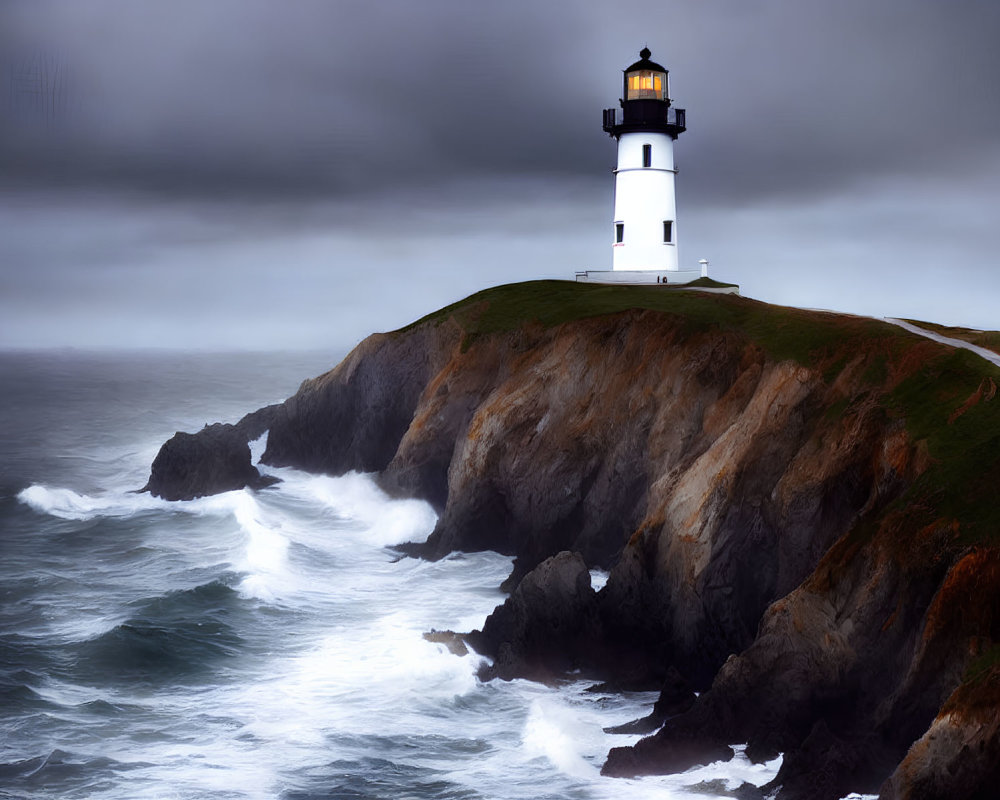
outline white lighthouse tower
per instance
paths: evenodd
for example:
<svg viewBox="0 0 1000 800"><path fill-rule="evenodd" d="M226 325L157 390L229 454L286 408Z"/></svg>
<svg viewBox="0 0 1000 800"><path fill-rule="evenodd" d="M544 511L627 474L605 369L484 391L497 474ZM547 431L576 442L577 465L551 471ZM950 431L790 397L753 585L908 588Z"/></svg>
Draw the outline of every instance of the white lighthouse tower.
<svg viewBox="0 0 1000 800"><path fill-rule="evenodd" d="M686 283L702 277L701 269L680 270L678 259L673 142L686 130L685 110L673 108L669 97L667 69L650 59L651 50L642 48L639 60L624 70L621 109L604 110L603 129L618 142L612 237L612 270L577 273L577 281L609 283Z"/></svg>
<svg viewBox="0 0 1000 800"><path fill-rule="evenodd" d="M678 268L673 142L686 128L684 110L671 108L668 90L668 70L650 60L651 50L643 47L639 60L625 69L620 119L616 109L607 109L604 113L604 130L618 141L618 155L615 173L613 261L613 271L655 270L676 272Z"/></svg>

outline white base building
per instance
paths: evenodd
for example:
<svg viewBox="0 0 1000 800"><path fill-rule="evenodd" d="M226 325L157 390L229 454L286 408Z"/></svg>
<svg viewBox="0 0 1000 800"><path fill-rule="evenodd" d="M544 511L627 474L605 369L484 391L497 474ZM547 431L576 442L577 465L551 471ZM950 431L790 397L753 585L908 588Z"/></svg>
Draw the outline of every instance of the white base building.
<svg viewBox="0 0 1000 800"><path fill-rule="evenodd" d="M576 282L615 284L636 284L647 285L651 284L670 285L677 285L686 284L703 277L701 272L697 270L653 270L649 269L629 270L617 270L576 272Z"/></svg>

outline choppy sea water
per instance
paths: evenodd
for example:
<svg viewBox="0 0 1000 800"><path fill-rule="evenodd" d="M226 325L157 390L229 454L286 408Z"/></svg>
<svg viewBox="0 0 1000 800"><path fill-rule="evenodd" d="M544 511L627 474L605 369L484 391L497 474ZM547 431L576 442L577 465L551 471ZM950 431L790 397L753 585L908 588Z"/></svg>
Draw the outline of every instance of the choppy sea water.
<svg viewBox="0 0 1000 800"><path fill-rule="evenodd" d="M484 798L713 798L745 781L760 785L774 777L780 762L754 766L743 756L677 776L625 781L598 775L608 749L637 740L601 730L648 714L656 695L594 693L584 680L552 688L524 681L482 683L475 678L479 656L458 656L422 637L425 631L476 629L503 596L497 587L510 571L510 559L493 554L457 554L436 563L400 558L390 545L427 536L435 521L432 509L418 500L389 500L366 475L319 476L288 469L268 470L284 482L258 493L243 491L174 504L137 494L159 445L177 429L193 430L282 399L337 359L320 355L98 355L67 352L0 354L0 796L16 798Z"/></svg>

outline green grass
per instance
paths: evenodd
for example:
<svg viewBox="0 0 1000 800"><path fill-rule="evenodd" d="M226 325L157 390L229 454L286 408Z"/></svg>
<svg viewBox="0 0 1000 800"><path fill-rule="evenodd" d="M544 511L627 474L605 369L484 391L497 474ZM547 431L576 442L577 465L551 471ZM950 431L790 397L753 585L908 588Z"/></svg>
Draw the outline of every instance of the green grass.
<svg viewBox="0 0 1000 800"><path fill-rule="evenodd" d="M899 384L888 398L888 406L895 415L904 419L907 429L914 441L925 440L933 465L912 488L911 493L931 499L940 513L960 522L962 539L967 542L1000 542L1000 502L996 501L1000 481L1000 397L973 405L954 419L952 417L978 389L985 378L991 378L1000 385L1000 368L966 350L954 349L923 364L919 370Z"/></svg>
<svg viewBox="0 0 1000 800"><path fill-rule="evenodd" d="M676 289L681 290L695 288L738 288L739 284L721 282L708 277L702 277L684 284L674 284L660 285L658 288Z"/></svg>
<svg viewBox="0 0 1000 800"><path fill-rule="evenodd" d="M853 337L869 338L873 336L893 338L912 336L901 329L876 320L771 305L733 295L685 291L680 287L666 291L661 287L616 286L558 281L533 281L496 287L478 293L425 317L400 330L405 331L419 325L453 318L465 332L467 345L480 336L511 331L532 322L548 327L586 318L618 313L631 309L646 309L683 318L685 331L691 333L713 330L738 332L759 345L775 360L790 359L809 366Z"/></svg>
<svg viewBox="0 0 1000 800"><path fill-rule="evenodd" d="M882 385L888 376L888 360L886 354L880 353L875 356L862 375L862 381L870 385Z"/></svg>

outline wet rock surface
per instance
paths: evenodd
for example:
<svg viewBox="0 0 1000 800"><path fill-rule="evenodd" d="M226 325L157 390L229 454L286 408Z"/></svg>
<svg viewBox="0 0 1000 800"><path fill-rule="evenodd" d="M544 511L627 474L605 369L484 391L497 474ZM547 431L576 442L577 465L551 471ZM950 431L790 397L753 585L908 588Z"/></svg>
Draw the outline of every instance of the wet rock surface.
<svg viewBox="0 0 1000 800"><path fill-rule="evenodd" d="M880 797L886 800L931 800L935 798L954 798L958 800L985 800L996 796L1000 782L1000 715L996 712L1000 703L1000 665L993 660L995 655L988 652L980 656L992 666L981 666L970 681L964 683L951 695L924 734L912 745L904 758L881 788Z"/></svg>
<svg viewBox="0 0 1000 800"><path fill-rule="evenodd" d="M578 553L562 552L544 561L521 580L511 596L487 618L482 631L470 634L468 640L477 651L492 658L494 664L483 669L480 676L485 680L499 678L507 680L520 677L545 681L564 676L588 660L586 651L598 642L596 593L592 590L589 570Z"/></svg>
<svg viewBox="0 0 1000 800"><path fill-rule="evenodd" d="M675 668L671 666L668 670L658 698L651 713L645 717L625 724L604 729L608 733L631 734L649 734L660 728L669 718L686 712L695 704L696 696L689 683Z"/></svg>
<svg viewBox="0 0 1000 800"><path fill-rule="evenodd" d="M430 642L444 645L451 654L458 656L463 656L467 655L469 651L464 639L463 635L452 631L441 631L433 630L424 633L423 638Z"/></svg>
<svg viewBox="0 0 1000 800"><path fill-rule="evenodd" d="M263 488L274 483L276 479L263 476L251 463L251 454L246 435L237 425L215 423L194 434L178 432L161 447L151 467L150 477L143 490L167 500L185 500L245 488Z"/></svg>
<svg viewBox="0 0 1000 800"><path fill-rule="evenodd" d="M660 744L655 748L642 746L646 739L634 748L613 748L602 770L602 774L614 777L636 777L644 775L684 772L692 767L731 760L736 754L731 747L720 743L712 738L693 735L686 738Z"/></svg>

